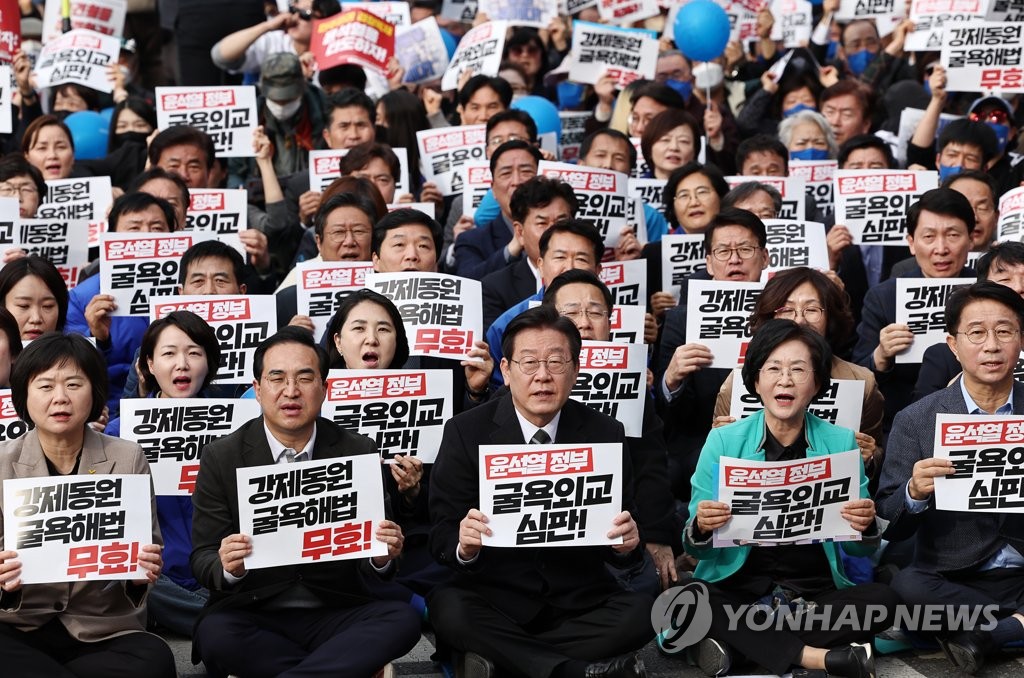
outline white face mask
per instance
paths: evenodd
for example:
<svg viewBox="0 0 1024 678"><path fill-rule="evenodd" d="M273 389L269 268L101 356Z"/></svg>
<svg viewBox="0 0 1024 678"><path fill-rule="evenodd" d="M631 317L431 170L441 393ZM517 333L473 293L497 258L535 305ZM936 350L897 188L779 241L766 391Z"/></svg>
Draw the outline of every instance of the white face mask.
<svg viewBox="0 0 1024 678"><path fill-rule="evenodd" d="M267 107L272 116L279 120L287 120L294 116L298 111L303 100L300 98L286 103L278 103L268 99L266 102Z"/></svg>

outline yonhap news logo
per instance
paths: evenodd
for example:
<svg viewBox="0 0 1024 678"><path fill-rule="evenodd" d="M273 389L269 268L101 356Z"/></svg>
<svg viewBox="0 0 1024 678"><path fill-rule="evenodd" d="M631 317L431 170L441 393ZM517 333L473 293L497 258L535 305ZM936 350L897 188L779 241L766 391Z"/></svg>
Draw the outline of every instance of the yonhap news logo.
<svg viewBox="0 0 1024 678"><path fill-rule="evenodd" d="M710 631L712 619L712 611L707 588L702 582L692 582L682 586L673 587L665 591L655 600L651 613L651 623L659 638L661 647L665 653L677 653L701 641Z"/></svg>

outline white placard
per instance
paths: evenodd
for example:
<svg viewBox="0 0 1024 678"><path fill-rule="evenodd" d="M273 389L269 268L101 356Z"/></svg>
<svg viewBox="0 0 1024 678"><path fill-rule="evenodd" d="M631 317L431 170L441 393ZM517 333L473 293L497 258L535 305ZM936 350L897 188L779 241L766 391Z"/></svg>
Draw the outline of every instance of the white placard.
<svg viewBox="0 0 1024 678"><path fill-rule="evenodd" d="M573 66L571 74L572 81L582 84L595 84L606 75L615 78L620 89L636 79L654 79L659 46L657 34L652 31L611 26L577 20L573 22L572 43L569 57Z"/></svg>
<svg viewBox="0 0 1024 678"><path fill-rule="evenodd" d="M990 0L911 0L909 18L914 24L914 29L905 39L904 49L909 52L932 51L940 51L942 44L942 25L985 20Z"/></svg>
<svg viewBox="0 0 1024 678"><path fill-rule="evenodd" d="M156 87L156 104L158 127L162 130L175 126L189 125L205 131L213 140L216 157L253 157L253 135L258 123L256 94L254 86L211 86L207 87Z"/></svg>
<svg viewBox="0 0 1024 678"><path fill-rule="evenodd" d="M441 84L443 92L457 89L463 71L471 71L473 75L498 76L508 25L505 21L490 21L474 27L462 37L443 76Z"/></svg>
<svg viewBox="0 0 1024 678"><path fill-rule="evenodd" d="M935 424L934 458L950 460L954 469L953 475L935 477L934 491L935 507L939 510L969 512L1018 513L1024 511L1024 487L1019 480L1024 473L1024 417L1011 415L970 415L937 413Z"/></svg>
<svg viewBox="0 0 1024 678"><path fill-rule="evenodd" d="M103 92L110 93L113 87L107 76L108 65L117 63L120 47L120 39L89 31L79 29L61 35L44 44L35 62L36 88L43 89L66 83L76 83Z"/></svg>
<svg viewBox="0 0 1024 678"><path fill-rule="evenodd" d="M12 231L10 240L6 236L7 221L0 223L0 242L5 248L21 249L28 255L36 255L48 260L56 267L69 290L76 286L81 272L89 262L88 241L89 221L70 221L39 219L25 219L19 221Z"/></svg>
<svg viewBox="0 0 1024 678"><path fill-rule="evenodd" d="M646 391L647 348L641 343L627 344L616 342L583 341L580 358L580 371L570 397L621 422L628 437L641 437Z"/></svg>
<svg viewBox="0 0 1024 678"><path fill-rule="evenodd" d="M647 262L645 258L626 261L603 262L599 277L612 293L613 304L621 306L637 306L642 308L646 307L648 298L647 283Z"/></svg>
<svg viewBox="0 0 1024 678"><path fill-rule="evenodd" d="M463 211L464 216L473 217L479 205L490 188L492 183L492 178L488 161L469 161L457 171L463 176L463 189L462 193Z"/></svg>
<svg viewBox="0 0 1024 678"><path fill-rule="evenodd" d="M353 292L364 287L367 274L374 270L370 262L338 262L306 261L296 264L296 284L297 314L310 317L314 325L314 337L322 337L343 299Z"/></svg>
<svg viewBox="0 0 1024 678"><path fill-rule="evenodd" d="M11 440L18 438L25 434L29 429L28 424L19 418L13 404L11 393L11 389L0 389L0 442Z"/></svg>
<svg viewBox="0 0 1024 678"><path fill-rule="evenodd" d="M186 222L185 229L215 233L219 235L236 234L248 228L248 211L247 192L242 189L209 189L193 188L189 190L190 204L186 214Z"/></svg>
<svg viewBox="0 0 1024 678"><path fill-rule="evenodd" d="M997 241L1024 241L1024 231L1022 231L1022 222L1024 222L1024 187L1016 187L1006 192L1000 197L998 206L999 212L997 231Z"/></svg>
<svg viewBox="0 0 1024 678"><path fill-rule="evenodd" d="M683 281L695 272L706 268L706 255L704 249L704 236L700 234L670 234L662 237L661 255L662 259L662 291L670 291L678 303L680 296L680 292Z"/></svg>
<svg viewBox="0 0 1024 678"><path fill-rule="evenodd" d="M804 222L781 220L765 220L769 258L769 265L761 274L761 282L767 282L775 273L799 266L805 266L825 272L830 269L824 224L817 222Z"/></svg>
<svg viewBox="0 0 1024 678"><path fill-rule="evenodd" d="M0 64L0 134L9 134L13 132L12 101L13 86L11 84L13 80L11 68L9 64Z"/></svg>
<svg viewBox="0 0 1024 678"><path fill-rule="evenodd" d="M806 214L806 187L802 178L795 176L782 177L768 176L748 176L737 175L725 177L731 190L744 183L756 182L773 187L779 192L782 198L782 205L776 217L777 219L795 221L804 221L809 218Z"/></svg>
<svg viewBox="0 0 1024 678"><path fill-rule="evenodd" d="M93 177L46 180L47 191L36 211L36 219L75 220L87 220L94 223L105 220L113 201L111 179L107 176ZM96 244L90 241L90 245Z"/></svg>
<svg viewBox="0 0 1024 678"><path fill-rule="evenodd" d="M443 0L442 4L441 17L461 23L472 23L476 17L478 4L477 0Z"/></svg>
<svg viewBox="0 0 1024 678"><path fill-rule="evenodd" d="M773 0L770 9L772 14L776 19L772 29L771 39L782 42L786 49L803 47L809 44L813 27L812 4L806 0Z"/></svg>
<svg viewBox="0 0 1024 678"><path fill-rule="evenodd" d="M405 71L403 83L418 84L437 80L441 78L448 66L449 60L448 53L435 17L431 16L410 26L400 26L396 29L395 44L395 56ZM371 5L380 3L365 3Z"/></svg>
<svg viewBox="0 0 1024 678"><path fill-rule="evenodd" d="M974 284L975 278L896 278L896 308L895 323L908 325L914 335L913 342L909 348L895 356L896 363L921 363L926 349L932 345L945 342L947 334L945 330L945 308L949 295L958 288Z"/></svg>
<svg viewBox="0 0 1024 678"><path fill-rule="evenodd" d="M420 161L420 169L426 181L434 182L443 195L453 195L463 190L462 179L456 170L471 161L485 161L486 125L481 124L423 130L416 132Z"/></svg>
<svg viewBox="0 0 1024 678"><path fill-rule="evenodd" d="M308 171L311 191L323 192L337 179L341 177L340 168L341 159L347 155L350 149L326 149L309 151ZM391 148L399 160L399 177L395 185L395 199L399 198L403 195L411 193L409 179L408 156L407 149L400 147Z"/></svg>
<svg viewBox="0 0 1024 678"><path fill-rule="evenodd" d="M733 369L742 364L752 335L748 322L763 287L762 283L703 280L691 280L688 285L685 343L698 343L707 346L713 355L713 362L707 367Z"/></svg>
<svg viewBox="0 0 1024 678"><path fill-rule="evenodd" d="M576 218L592 223L599 231L603 237L606 250L614 250L621 237L621 230L628 225L627 211L628 189L628 176L615 171L541 160L538 166L538 175L557 179L568 184L572 187L579 202L579 207Z"/></svg>
<svg viewBox="0 0 1024 678"><path fill-rule="evenodd" d="M645 323L646 317L645 308L640 306L630 306L614 305L611 310L610 319L609 341L618 343L641 344L645 341Z"/></svg>
<svg viewBox="0 0 1024 678"><path fill-rule="evenodd" d="M70 0L71 28L91 31L116 38L122 38L127 10L127 0ZM62 34L61 0L46 0L43 17L43 28L41 40L44 44L50 42Z"/></svg>
<svg viewBox="0 0 1024 678"><path fill-rule="evenodd" d="M923 193L938 187L938 173L930 171L919 172L899 170L837 170L834 178L835 222L847 226L855 245L881 245L906 247L907 241L907 212L910 206L917 202Z"/></svg>
<svg viewBox="0 0 1024 678"><path fill-rule="evenodd" d="M553 19L558 16L558 0L478 0L478 12L483 13L493 21L505 21L512 26L523 26L547 29Z"/></svg>
<svg viewBox="0 0 1024 678"><path fill-rule="evenodd" d="M658 15L660 11L657 0L599 0L597 7L602 21L612 24L629 26L638 21Z"/></svg>
<svg viewBox="0 0 1024 678"><path fill-rule="evenodd" d="M583 141L586 136L585 124L592 114L588 111L558 111L561 122L561 134L558 146L558 158L563 162L576 162L580 160L580 149Z"/></svg>
<svg viewBox="0 0 1024 678"><path fill-rule="evenodd" d="M798 178L804 181L806 193L814 199L816 206L822 214L832 212L834 207L833 194L833 177L838 168L836 160L807 161L791 160L789 164L789 176Z"/></svg>
<svg viewBox="0 0 1024 678"><path fill-rule="evenodd" d="M857 19L875 18L902 17L905 13L905 0L840 0L839 7L835 14L835 20L847 22Z"/></svg>
<svg viewBox="0 0 1024 678"><path fill-rule="evenodd" d="M1024 22L971 22L944 25L940 63L947 69L947 90L955 92L990 92L1019 93L1024 92L1024 69L1020 68L1024 60Z"/></svg>

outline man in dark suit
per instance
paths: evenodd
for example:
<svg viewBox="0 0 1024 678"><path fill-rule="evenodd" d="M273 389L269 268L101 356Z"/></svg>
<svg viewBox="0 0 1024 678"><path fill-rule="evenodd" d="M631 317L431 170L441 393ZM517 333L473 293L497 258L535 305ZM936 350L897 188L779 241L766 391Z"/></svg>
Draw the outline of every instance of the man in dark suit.
<svg viewBox="0 0 1024 678"><path fill-rule="evenodd" d="M369 439L348 432L320 416L328 370L327 358L306 329L288 326L262 343L254 357L254 388L264 414L233 433L208 445L204 450L194 498L192 570L197 580L210 591L210 600L195 629L194 654L201 657L211 675L277 676L290 672L311 676L369 676L413 648L419 637L419 620L412 608L402 602L374 600L362 579L393 574L392 560L402 552L403 534L392 520L381 521L375 537L388 545L388 555L364 560L348 560L247 570L244 558L252 552L251 537L240 533L236 473L237 468L375 453L375 446Z"/></svg>
<svg viewBox="0 0 1024 678"><path fill-rule="evenodd" d="M647 675L642 662L633 653L653 636L649 620L652 596L620 590L605 566L607 561L630 564L642 556L637 525L629 510L622 510L608 527L608 538L622 537L622 543L611 547L552 547L482 548L482 536L491 534L488 517L479 510L479 446L487 444L523 445L526 441L566 443L616 442L622 444L623 508L632 507L632 477L622 424L568 398L579 371L580 335L574 324L547 305L521 313L505 330L502 366L509 392L447 422L432 477L430 509L435 525L429 542L434 557L457 573L452 584L436 589L429 601L431 617L438 639L466 655L466 661L481 664L532 677L618 677Z"/></svg>
<svg viewBox="0 0 1024 678"><path fill-rule="evenodd" d="M950 460L933 458L936 413L1017 415L1024 414L1024 386L1013 379L1013 371L1022 347L1021 330L1024 325L1024 299L1008 287L984 280L952 293L945 311L947 342L963 368L962 377L953 384L918 401L897 414L891 431L876 500L878 516L890 522L882 537L891 541L915 538L913 563L896 575L891 584L907 605L954 605L944 628L955 632L940 639L948 658L960 669L971 674L980 669L990 648L1024 640L1024 528L1018 515L983 512L937 512L934 502L935 478L955 472ZM983 606L997 607L999 623L991 631L957 629L952 616L962 605L976 611Z"/></svg>

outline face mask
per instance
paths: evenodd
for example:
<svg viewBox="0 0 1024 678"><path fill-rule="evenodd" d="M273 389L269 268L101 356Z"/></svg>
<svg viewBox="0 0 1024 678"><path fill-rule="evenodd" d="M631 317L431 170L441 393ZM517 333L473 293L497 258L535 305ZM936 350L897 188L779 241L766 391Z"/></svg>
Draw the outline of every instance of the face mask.
<svg viewBox="0 0 1024 678"><path fill-rule="evenodd" d="M123 132L125 133L115 134L113 141L113 148L118 149L126 144L133 143L145 144L149 134L142 132Z"/></svg>
<svg viewBox="0 0 1024 678"><path fill-rule="evenodd" d="M946 166L940 164L938 169L939 171L940 183L953 176L960 174L963 170L963 166Z"/></svg>
<svg viewBox="0 0 1024 678"><path fill-rule="evenodd" d="M839 41L830 41L827 48L826 55L826 61L831 61L835 59L838 53L839 45Z"/></svg>
<svg viewBox="0 0 1024 678"><path fill-rule="evenodd" d="M828 159L828 150L812 148L808 148L798 151L790 151L790 160L824 160Z"/></svg>
<svg viewBox="0 0 1024 678"><path fill-rule="evenodd" d="M1009 139L1010 129L1008 125L996 123L986 122L986 123L996 134L998 142L998 150L1000 154L1004 152L1007 146Z"/></svg>
<svg viewBox="0 0 1024 678"><path fill-rule="evenodd" d="M860 76L867 68L877 55L865 49L861 51L848 55L847 59L847 63L852 73L856 76Z"/></svg>
<svg viewBox="0 0 1024 678"><path fill-rule="evenodd" d="M814 107L803 103L799 103L791 107L782 111L783 118L787 118L800 112L805 110L816 111Z"/></svg>
<svg viewBox="0 0 1024 678"><path fill-rule="evenodd" d="M52 114L62 121L68 117L73 111L62 110L60 111L53 111Z"/></svg>
<svg viewBox="0 0 1024 678"><path fill-rule="evenodd" d="M668 86L679 93L683 98L685 103L689 103L692 94L693 86L693 82L669 79L664 82Z"/></svg>
<svg viewBox="0 0 1024 678"><path fill-rule="evenodd" d="M268 110L275 119L282 120L287 120L294 116L298 111L303 100L300 98L283 104L278 103L268 99L266 103Z"/></svg>

